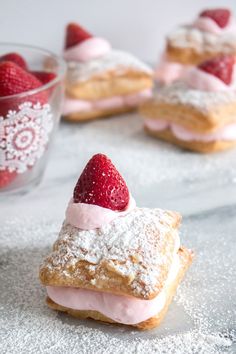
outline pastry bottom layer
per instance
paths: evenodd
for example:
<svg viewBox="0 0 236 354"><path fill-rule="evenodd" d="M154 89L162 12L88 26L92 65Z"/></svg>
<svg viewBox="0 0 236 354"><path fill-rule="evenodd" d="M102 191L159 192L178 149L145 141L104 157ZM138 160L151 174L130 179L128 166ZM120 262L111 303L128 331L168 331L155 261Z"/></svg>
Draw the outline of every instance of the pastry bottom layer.
<svg viewBox="0 0 236 354"><path fill-rule="evenodd" d="M173 46L169 43L166 49L166 53L168 60L180 63L186 65L197 65L206 60L208 60L215 57L219 55L225 54L225 53L219 52L207 51L198 51L193 48L189 47L185 48L181 47L177 47ZM226 53L234 55L236 54L236 52L231 52L233 53Z"/></svg>
<svg viewBox="0 0 236 354"><path fill-rule="evenodd" d="M228 149L233 147L236 146L236 140L234 141L230 141L220 140L208 142L194 141L186 141L178 139L172 132L170 129L166 129L161 131L155 131L145 127L145 130L151 135L162 140L169 142L188 150L204 153L214 152Z"/></svg>
<svg viewBox="0 0 236 354"><path fill-rule="evenodd" d="M124 107L109 109L96 109L92 111L86 112L76 112L64 115L63 118L68 121L73 122L85 122L90 120L97 119L107 118L113 115L119 114L123 114L129 112L135 111L135 107L131 107L125 106Z"/></svg>
<svg viewBox="0 0 236 354"><path fill-rule="evenodd" d="M169 286L166 292L166 301L164 306L160 312L156 315L140 323L131 326L141 329L145 329L144 330L153 328L159 325L166 313L169 305L171 302L175 292L180 282L183 277L185 272L191 263L193 256L191 251L181 246L178 253L180 260L180 266L179 271L175 279ZM114 323L118 324L118 323L100 313L101 312L95 311L75 310L59 305L54 302L48 297L47 299L47 303L50 308L64 312L65 312L75 317L82 319L90 318L93 319L109 323Z"/></svg>
<svg viewBox="0 0 236 354"><path fill-rule="evenodd" d="M132 110L152 97L152 90L150 88L135 92L130 94L126 94L118 96L106 97L102 99L94 100L83 100L74 98L66 97L64 103L64 116L68 119L83 120L95 118L101 116L107 116L118 112L119 113L126 111Z"/></svg>

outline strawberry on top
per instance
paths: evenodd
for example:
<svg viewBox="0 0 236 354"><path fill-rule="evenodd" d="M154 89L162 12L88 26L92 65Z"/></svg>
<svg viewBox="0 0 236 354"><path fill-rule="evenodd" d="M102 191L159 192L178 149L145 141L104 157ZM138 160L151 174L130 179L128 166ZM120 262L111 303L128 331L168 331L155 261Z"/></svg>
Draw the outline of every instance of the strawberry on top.
<svg viewBox="0 0 236 354"><path fill-rule="evenodd" d="M93 37L92 35L83 28L77 24L75 23L70 23L67 25L66 32L65 45L65 49L71 48L72 47L88 39Z"/></svg>
<svg viewBox="0 0 236 354"><path fill-rule="evenodd" d="M205 10L200 13L199 17L207 17L213 20L220 28L224 28L228 25L231 15L231 11L225 8L219 8L217 9L209 9Z"/></svg>
<svg viewBox="0 0 236 354"><path fill-rule="evenodd" d="M121 211L125 209L129 202L129 191L125 181L107 156L103 154L96 154L90 159L79 178L74 190L73 198L75 203L83 203L96 205L116 211Z"/></svg>

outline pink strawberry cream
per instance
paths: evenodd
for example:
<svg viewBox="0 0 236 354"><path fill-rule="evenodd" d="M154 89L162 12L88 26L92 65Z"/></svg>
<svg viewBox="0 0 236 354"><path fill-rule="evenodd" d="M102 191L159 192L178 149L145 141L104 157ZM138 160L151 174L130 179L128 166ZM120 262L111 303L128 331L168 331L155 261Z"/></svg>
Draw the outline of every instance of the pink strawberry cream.
<svg viewBox="0 0 236 354"><path fill-rule="evenodd" d="M207 91L212 92L225 91L229 90L236 89L236 65L234 65L234 67L231 81L230 85L225 84L224 82L215 76L208 73L196 67L193 67L186 70L183 74L180 81L184 81L188 86L188 87L201 91Z"/></svg>
<svg viewBox="0 0 236 354"><path fill-rule="evenodd" d="M63 112L64 115L69 114L76 112L87 112L95 110L106 110L118 108L121 108L125 106L131 107L135 107L148 99L152 97L152 89L146 89L129 95L115 96L108 98L93 101L89 100L83 100L67 98L66 97L64 101Z"/></svg>
<svg viewBox="0 0 236 354"><path fill-rule="evenodd" d="M121 211L116 211L96 205L91 204L79 203L74 203L72 198L70 201L66 211L66 222L80 229L85 230L91 230L102 226L110 222L118 217L124 216L136 207L136 203L132 196L130 196L128 205L125 210Z"/></svg>
<svg viewBox="0 0 236 354"><path fill-rule="evenodd" d="M180 63L169 61L164 53L161 57L159 62L155 71L155 79L161 82L162 83L167 85L174 81L178 80L180 77L184 75L185 71L189 69L190 66L180 64Z"/></svg>
<svg viewBox="0 0 236 354"><path fill-rule="evenodd" d="M192 27L196 28L202 31L208 32L217 35L219 35L227 33L236 32L236 24L235 20L231 17L227 25L223 28L222 28L212 19L208 17L199 17L193 22Z"/></svg>
<svg viewBox="0 0 236 354"><path fill-rule="evenodd" d="M174 255L172 264L166 281L163 289L153 300L143 300L132 297L124 296L84 289L68 287L62 287L48 286L46 287L48 296L56 303L67 308L78 310L90 310L97 311L109 318L119 323L130 325L139 323L158 314L163 308L166 302L166 293L170 284L174 281L177 276L180 266L179 256L177 255L177 251L179 248L179 236L176 239L176 254Z"/></svg>
<svg viewBox="0 0 236 354"><path fill-rule="evenodd" d="M65 50L64 53L64 59L67 61L77 61L84 62L97 58L106 54L111 50L111 46L109 42L106 40L102 38L96 37L91 37L76 45L72 47Z"/></svg>
<svg viewBox="0 0 236 354"><path fill-rule="evenodd" d="M147 128L153 131L162 131L167 129L171 130L174 136L181 140L186 141L194 141L211 142L219 140L230 141L236 140L236 123L231 124L227 125L213 133L209 133L203 134L194 132L187 129L179 125L165 120L155 119L146 119L144 123Z"/></svg>

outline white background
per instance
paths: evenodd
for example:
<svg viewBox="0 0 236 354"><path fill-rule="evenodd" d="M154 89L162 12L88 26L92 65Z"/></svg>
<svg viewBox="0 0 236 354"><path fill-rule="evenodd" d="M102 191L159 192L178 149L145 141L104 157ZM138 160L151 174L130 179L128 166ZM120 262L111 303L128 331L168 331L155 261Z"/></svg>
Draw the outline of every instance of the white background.
<svg viewBox="0 0 236 354"><path fill-rule="evenodd" d="M166 33L179 23L191 21L201 9L208 7L222 6L232 8L236 15L236 0L219 0L221 1L202 0L107 0L0 0L0 41L7 41L32 44L50 49L59 54L62 50L65 25L71 21L77 21L94 34L108 38L112 43L113 47L122 48L131 52L143 59L149 61L156 61L157 55L164 43L164 37Z"/></svg>

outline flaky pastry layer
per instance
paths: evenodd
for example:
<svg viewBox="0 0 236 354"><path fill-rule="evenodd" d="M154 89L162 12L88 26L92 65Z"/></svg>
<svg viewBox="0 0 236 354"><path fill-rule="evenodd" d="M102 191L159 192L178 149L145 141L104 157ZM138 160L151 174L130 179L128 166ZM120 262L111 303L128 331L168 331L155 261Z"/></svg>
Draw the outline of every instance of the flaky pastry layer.
<svg viewBox="0 0 236 354"><path fill-rule="evenodd" d="M77 287L121 295L128 295L143 299L151 299L157 296L162 289L172 262L178 236L177 232L181 219L179 213L158 209L136 208L125 216L116 219L111 223L101 228L90 231L83 231L64 223L58 239L54 244L53 251L45 260L40 270L40 280L44 285Z"/></svg>
<svg viewBox="0 0 236 354"><path fill-rule="evenodd" d="M193 252L183 247L181 247L178 253L180 260L180 268L176 278L170 285L166 293L166 301L164 306L162 310L156 316L152 317L147 320L137 324L131 326L144 330L147 330L159 326L165 315L171 302L176 290L186 271L190 265L192 261L193 256ZM65 312L73 316L78 318L83 319L89 318L108 323L118 324L118 323L107 317L97 311L89 311L75 310L59 305L54 302L47 296L47 303L50 308L64 312Z"/></svg>
<svg viewBox="0 0 236 354"><path fill-rule="evenodd" d="M139 110L142 115L148 118L160 120L164 120L175 123L186 128L191 131L194 132L206 134L214 132L228 124L236 122L236 94L235 96L235 101L233 97L229 101L221 104L219 103L215 105L212 104L207 106L204 102L199 100L198 105L193 106L192 102L188 99L184 100L183 96L185 92L183 89L176 98L171 97L171 87L167 88L160 88L158 94L158 88L156 95L153 99L149 100L141 105ZM178 83L174 84L178 86Z"/></svg>
<svg viewBox="0 0 236 354"><path fill-rule="evenodd" d="M85 112L76 112L64 115L63 118L68 121L73 122L84 122L100 118L107 118L113 115L120 114L122 114L133 111L137 108L128 106L122 106L124 107L109 109L96 109L91 111Z"/></svg>
<svg viewBox="0 0 236 354"><path fill-rule="evenodd" d="M215 57L219 55L225 54L227 53L220 51L212 51L208 52L206 49L206 51L202 51L200 52L193 48L189 47L178 47L174 46L169 43L168 44L166 48L166 55L168 59L168 60L180 63L184 65L198 65L202 62L206 60L208 60ZM228 54L236 55L236 51L231 50L233 51L232 52L226 54Z"/></svg>
<svg viewBox="0 0 236 354"><path fill-rule="evenodd" d="M66 81L66 93L67 97L72 98L84 100L96 100L103 99L115 96L126 95L134 93L153 87L153 80L152 76L144 72L138 71L130 70L120 73L113 70L102 73L102 74L94 76L88 80L84 81L80 81L73 83Z"/></svg>
<svg viewBox="0 0 236 354"><path fill-rule="evenodd" d="M209 142L191 141L184 141L179 139L173 135L172 131L170 129L166 129L161 131L154 131L146 127L145 126L145 130L146 130L148 134L159 139L169 142L178 146L185 149L198 152L204 153L208 153L215 152L228 149L233 147L236 146L236 141L225 141L221 140Z"/></svg>

